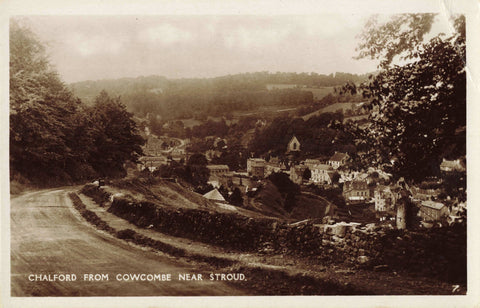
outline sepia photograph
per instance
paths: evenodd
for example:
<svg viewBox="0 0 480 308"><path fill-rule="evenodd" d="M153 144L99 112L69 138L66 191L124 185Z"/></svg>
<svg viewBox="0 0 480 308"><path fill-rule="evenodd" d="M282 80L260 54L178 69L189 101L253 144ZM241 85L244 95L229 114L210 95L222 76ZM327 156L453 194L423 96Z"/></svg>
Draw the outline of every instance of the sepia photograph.
<svg viewBox="0 0 480 308"><path fill-rule="evenodd" d="M8 139L3 141L8 152L4 177L8 182L7 200L8 242L4 244L6 227L2 222L2 247L8 246L8 255L2 254L2 271L11 299L114 298L121 307L122 298L175 297L180 304L183 297L216 298L237 296L256 299L309 298L318 304L329 296L354 299L358 296L443 296L462 299L472 294L471 278L473 247L466 242L476 235L467 232L467 205L471 210L471 180L467 189L467 169L471 168L471 156L467 157L467 140L472 126L467 126L467 84L477 84L466 58L470 40L469 15L463 11L414 11L395 13L350 10L311 14L165 14L161 12L148 14L16 14L8 16L8 80L4 81L8 95Z"/></svg>

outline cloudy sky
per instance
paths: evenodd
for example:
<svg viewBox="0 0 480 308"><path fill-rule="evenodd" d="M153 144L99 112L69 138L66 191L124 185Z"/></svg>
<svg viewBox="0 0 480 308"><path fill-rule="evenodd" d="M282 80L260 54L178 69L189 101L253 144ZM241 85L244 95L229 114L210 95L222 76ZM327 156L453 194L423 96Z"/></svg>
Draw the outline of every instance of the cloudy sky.
<svg viewBox="0 0 480 308"><path fill-rule="evenodd" d="M355 37L359 34L368 15L331 14L325 15L291 16L109 16L39 16L15 17L31 27L40 39L48 44L47 50L51 60L65 82L111 78L132 77L152 75L162 75L170 78L211 77L246 72L266 71L275 72L314 72L322 74L337 72L364 73L376 70L377 62L369 60L355 60L357 41Z"/></svg>

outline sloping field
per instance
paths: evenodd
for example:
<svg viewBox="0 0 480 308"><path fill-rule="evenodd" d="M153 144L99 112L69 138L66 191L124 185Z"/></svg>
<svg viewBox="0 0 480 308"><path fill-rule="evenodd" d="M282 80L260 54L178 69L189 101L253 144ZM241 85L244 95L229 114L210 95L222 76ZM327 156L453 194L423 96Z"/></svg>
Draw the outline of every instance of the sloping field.
<svg viewBox="0 0 480 308"><path fill-rule="evenodd" d="M280 193L273 183L267 181L265 186L263 187L255 198L250 204L250 205L254 210L262 213L268 216L273 216L283 218L288 218L288 213L284 209L284 202L282 197Z"/></svg>
<svg viewBox="0 0 480 308"><path fill-rule="evenodd" d="M314 116L317 116L323 113L329 112L344 111L348 109L356 108L354 107L357 105L362 103L360 102L346 102L344 103L336 103L325 107L313 112L302 117L305 121Z"/></svg>
<svg viewBox="0 0 480 308"><path fill-rule="evenodd" d="M304 193L296 197L296 205L293 209L291 213L291 217L297 220L312 219L320 219L325 216L325 212L329 202L318 196L311 194L306 194Z"/></svg>
<svg viewBox="0 0 480 308"><path fill-rule="evenodd" d="M226 206L212 201L205 198L199 194L191 191L181 186L177 183L171 182L167 180L154 180L151 182L145 179L132 179L130 180L124 180L116 182L111 186L105 187L106 190L113 194L118 193L122 193L126 195L130 195L138 201L148 201L163 206L173 208L179 208L198 209L226 213L236 213L245 216L257 218L262 218L264 215L239 207L231 205Z"/></svg>

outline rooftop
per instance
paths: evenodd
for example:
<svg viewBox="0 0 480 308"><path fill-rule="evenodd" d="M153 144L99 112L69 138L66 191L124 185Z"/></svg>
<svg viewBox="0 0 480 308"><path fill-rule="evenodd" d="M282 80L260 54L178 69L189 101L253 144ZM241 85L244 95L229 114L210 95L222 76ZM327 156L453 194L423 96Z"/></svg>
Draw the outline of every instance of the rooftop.
<svg viewBox="0 0 480 308"><path fill-rule="evenodd" d="M226 165L207 165L206 167L211 170L223 170L227 169L228 171L229 167Z"/></svg>
<svg viewBox="0 0 480 308"><path fill-rule="evenodd" d="M323 164L317 164L312 167L312 170L316 169L319 170L332 170L333 172L333 167L329 165Z"/></svg>
<svg viewBox="0 0 480 308"><path fill-rule="evenodd" d="M442 209L445 205L443 203L427 200L428 201L424 201L420 204L423 206L431 208L438 210Z"/></svg>
<svg viewBox="0 0 480 308"><path fill-rule="evenodd" d="M335 153L329 160L332 161L341 161L347 157L347 154L346 153L336 152Z"/></svg>

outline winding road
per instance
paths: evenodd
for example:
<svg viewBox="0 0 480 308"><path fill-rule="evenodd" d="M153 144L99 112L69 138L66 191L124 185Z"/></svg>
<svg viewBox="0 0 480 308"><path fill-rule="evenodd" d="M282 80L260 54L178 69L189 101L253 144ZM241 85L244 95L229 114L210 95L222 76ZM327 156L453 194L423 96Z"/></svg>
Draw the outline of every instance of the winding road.
<svg viewBox="0 0 480 308"><path fill-rule="evenodd" d="M82 218L72 206L68 193L75 190L75 186L59 189L53 189L30 192L11 198L11 296L18 296L192 296L241 295L245 292L226 282L208 280L211 269L183 261L134 246L95 229ZM118 274L171 274L171 281L117 281ZM75 281L42 281L47 274L53 280L56 273L59 277L68 274L77 276ZM179 280L179 274L196 274L197 280ZM89 274L100 274L97 281L88 281ZM198 279L198 274L203 274L203 280Z"/></svg>

